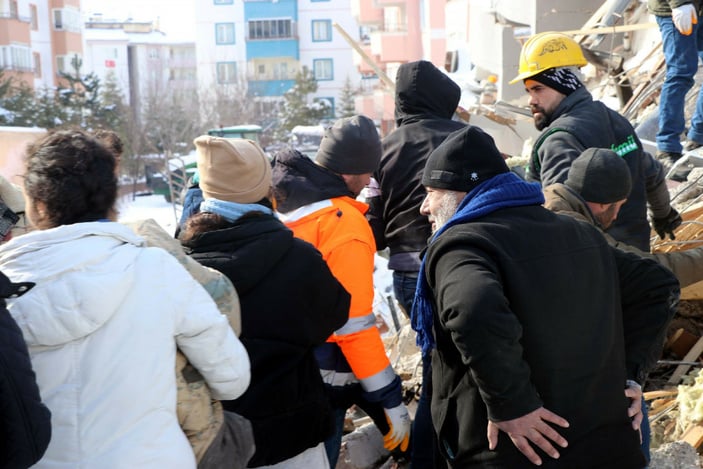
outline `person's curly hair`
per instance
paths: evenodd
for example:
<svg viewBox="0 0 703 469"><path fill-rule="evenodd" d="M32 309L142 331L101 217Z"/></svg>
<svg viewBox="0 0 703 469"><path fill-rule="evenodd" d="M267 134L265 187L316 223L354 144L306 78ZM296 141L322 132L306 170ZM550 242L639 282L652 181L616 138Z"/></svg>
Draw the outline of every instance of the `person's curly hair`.
<svg viewBox="0 0 703 469"><path fill-rule="evenodd" d="M26 158L26 172L24 182L25 192L29 199L28 203L35 203L35 225L41 229L82 222L95 221L108 218L111 214L117 197L117 182L114 172L115 158L111 151L89 134L81 130L72 129L57 131L50 133L28 147ZM37 201L44 205L41 213L36 210Z"/></svg>
<svg viewBox="0 0 703 469"><path fill-rule="evenodd" d="M109 150L113 152L115 158L120 159L124 151L124 146L122 141L118 134L114 131L107 129L99 129L93 132L93 136L105 146Z"/></svg>

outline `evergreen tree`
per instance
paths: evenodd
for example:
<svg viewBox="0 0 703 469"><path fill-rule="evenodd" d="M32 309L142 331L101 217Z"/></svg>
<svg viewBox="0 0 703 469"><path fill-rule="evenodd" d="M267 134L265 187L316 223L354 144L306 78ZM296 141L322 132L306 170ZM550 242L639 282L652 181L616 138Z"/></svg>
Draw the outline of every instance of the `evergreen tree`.
<svg viewBox="0 0 703 469"><path fill-rule="evenodd" d="M337 113L340 118L350 117L356 114L355 105L355 96L359 93L359 89L353 87L350 77L348 75L343 87L340 92L339 103L337 107Z"/></svg>
<svg viewBox="0 0 703 469"><path fill-rule="evenodd" d="M284 95L284 101L279 113L279 126L275 132L275 136L278 141L287 141L289 132L297 125L317 125L329 111L328 106L323 102L310 102L309 95L317 91L318 86L313 74L307 67L303 66L301 71L296 74L294 85Z"/></svg>
<svg viewBox="0 0 703 469"><path fill-rule="evenodd" d="M62 79L57 90L59 101L67 110L67 124L79 126L85 129L90 130L98 127L101 108L100 95L100 79L92 72L85 76L81 75L82 60L75 54L71 61L72 73L58 72Z"/></svg>

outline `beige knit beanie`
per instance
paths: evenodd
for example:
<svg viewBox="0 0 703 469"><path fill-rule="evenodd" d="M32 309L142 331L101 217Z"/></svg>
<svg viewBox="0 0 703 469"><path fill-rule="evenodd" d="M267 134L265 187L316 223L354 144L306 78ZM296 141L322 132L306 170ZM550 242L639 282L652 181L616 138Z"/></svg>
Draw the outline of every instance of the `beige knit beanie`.
<svg viewBox="0 0 703 469"><path fill-rule="evenodd" d="M197 156L197 164L200 180L199 184L205 199L212 198L220 200L244 204L256 203L268 195L271 187L271 167L267 158L257 143L246 139L232 139L203 135L194 140Z"/></svg>

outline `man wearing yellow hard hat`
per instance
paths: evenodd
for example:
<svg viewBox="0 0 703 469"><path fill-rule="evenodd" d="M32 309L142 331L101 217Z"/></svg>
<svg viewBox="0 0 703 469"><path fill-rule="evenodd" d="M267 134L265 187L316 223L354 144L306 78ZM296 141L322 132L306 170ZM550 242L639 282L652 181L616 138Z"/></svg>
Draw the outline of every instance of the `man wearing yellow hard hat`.
<svg viewBox="0 0 703 469"><path fill-rule="evenodd" d="M681 222L681 216L671 207L662 164L645 151L632 125L623 117L599 101L595 101L581 80L578 69L587 63L578 43L564 33L544 32L532 36L522 47L519 63L519 73L510 83L523 81L529 97L528 101L537 129L543 131L534 143L526 175L528 180L539 182L544 186L565 181L571 163L587 148L607 148L613 150L628 163L632 178L632 190L616 221L608 230L608 234L619 241L649 253L651 229L647 219L647 204L651 210L653 223L658 232L671 233Z"/></svg>

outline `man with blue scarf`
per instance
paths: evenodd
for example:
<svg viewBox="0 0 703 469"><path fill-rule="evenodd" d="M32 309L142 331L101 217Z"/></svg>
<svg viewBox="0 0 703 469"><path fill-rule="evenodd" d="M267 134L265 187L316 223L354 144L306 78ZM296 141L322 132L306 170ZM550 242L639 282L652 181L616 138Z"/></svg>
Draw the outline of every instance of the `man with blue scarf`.
<svg viewBox="0 0 703 469"><path fill-rule="evenodd" d="M643 468L646 463L639 448L640 400L625 397L626 381L639 381L658 356L666 327L678 298L678 283L670 272L656 263L611 248L595 227L553 213L542 207L543 199L539 185L525 182L509 171L492 138L473 125L453 133L429 156L422 181L428 193L419 212L429 217L434 232L424 257L411 319L423 351L432 353L433 383L432 416L441 452L451 467L521 468L536 465L551 468Z"/></svg>

